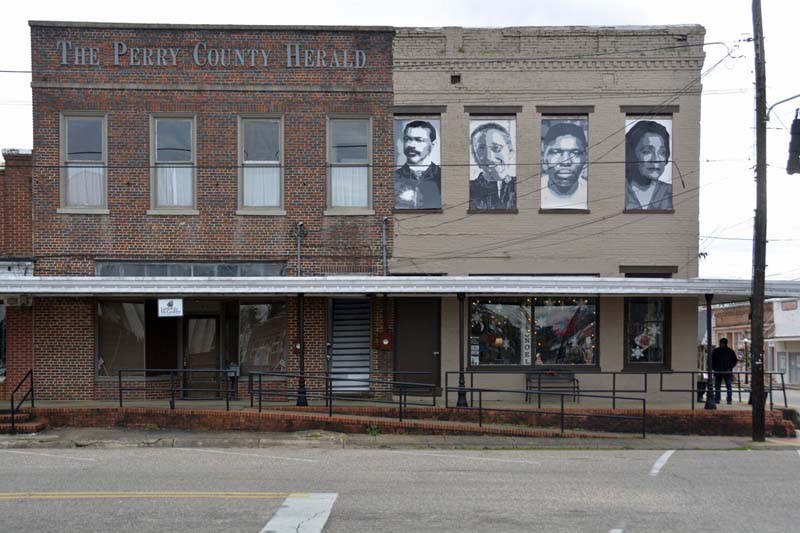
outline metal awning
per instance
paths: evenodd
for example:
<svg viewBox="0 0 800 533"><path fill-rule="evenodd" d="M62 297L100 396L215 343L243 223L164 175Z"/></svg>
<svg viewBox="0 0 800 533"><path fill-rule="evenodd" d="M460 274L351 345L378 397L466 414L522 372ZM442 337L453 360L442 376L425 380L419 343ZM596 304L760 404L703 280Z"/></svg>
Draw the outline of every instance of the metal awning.
<svg viewBox="0 0 800 533"><path fill-rule="evenodd" d="M303 294L333 296L382 294L403 296L420 295L453 295L460 293L475 295L550 295L573 296L653 296L702 297L706 294L714 294L714 302L748 300L751 292L750 280L693 278L689 279L602 277L474 276L355 276L224 278L178 277L30 277L0 278L0 297L18 296L53 297L57 296L90 297L121 296L204 296L211 297ZM766 286L766 297L800 297L800 281L767 281Z"/></svg>

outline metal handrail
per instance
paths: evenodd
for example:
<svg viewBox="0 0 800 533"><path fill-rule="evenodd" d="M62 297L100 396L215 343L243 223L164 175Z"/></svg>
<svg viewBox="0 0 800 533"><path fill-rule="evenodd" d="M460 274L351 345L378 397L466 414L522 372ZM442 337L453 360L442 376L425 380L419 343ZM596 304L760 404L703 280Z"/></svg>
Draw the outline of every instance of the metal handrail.
<svg viewBox="0 0 800 533"><path fill-rule="evenodd" d="M498 375L502 374L523 376L540 374L543 376L567 373L577 376L611 376L611 388L597 388L587 389L582 387L573 394L569 394L580 399L584 393L590 393L611 394L612 409L616 409L616 399L623 399L617 393L632 394L646 394L648 390L648 375L653 373L641 371L586 371L558 368L560 369L541 369L517 371L487 369L463 371L465 375L469 375L470 387L474 387L474 375ZM639 387L627 387L621 388L617 386L617 375L628 378L632 376L640 376L643 380ZM526 387L526 395L538 394L537 408L541 408L541 396L536 389L530 389ZM460 371L445 371L445 388L448 388L450 375L459 375ZM471 395L470 403L474 403L474 395Z"/></svg>
<svg viewBox="0 0 800 533"><path fill-rule="evenodd" d="M265 391L263 387L263 377L279 377L290 379L304 377L310 377L325 380L324 391L308 387L302 395L308 398L324 400L328 411L328 416L333 416L334 400L345 400L349 401L392 404L397 403L399 421L403 421L403 409L410 405L415 406L436 407L436 384L418 383L411 383L402 381L367 378L349 378L341 376L354 373L341 371L293 373L280 371L282 372L248 372L248 390L250 394L250 405L254 407L255 398L258 398L258 412L262 412L263 406L263 397L298 398L301 394L290 390L270 391ZM382 385L389 386L393 390L399 389L398 401L348 396L333 392L333 381L342 381L368 384L371 390L373 385ZM408 402L408 393L413 390L431 390L431 403ZM413 372L421 374L431 374L428 372ZM254 382L257 378L257 390Z"/></svg>
<svg viewBox="0 0 800 533"><path fill-rule="evenodd" d="M31 402L30 412L32 415L35 405L34 370L31 368L20 381L11 393L10 398L11 409L10 410L10 415L11 433L16 434L16 423L15 418L17 413L21 413L21 407L29 397ZM15 396L23 385L29 378L30 382L30 386L23 396L19 403L15 403Z"/></svg>
<svg viewBox="0 0 800 533"><path fill-rule="evenodd" d="M660 392L691 392L691 409L695 410L695 405L694 394L700 392L707 393L707 384L700 390L697 386L697 380L696 376L703 376L704 379L713 379L714 375L725 375L738 376L735 388L732 383L731 391L738 393L740 403L742 400L742 392L752 394L752 385L743 387L741 376L750 377L750 372L744 371L710 372L699 370L694 370L690 371L666 371L661 373L659 385ZM765 383L769 389L764 391L769 397L770 410L774 410L773 393L775 389L773 386L774 376L780 376L780 386L777 390L782 392L784 401L784 407L788 407L788 400L785 387L784 372L776 371L764 371ZM664 387L664 375L691 375L692 389L677 389ZM744 384L747 385L747 379ZM768 375L770 378L766 379Z"/></svg>
<svg viewBox="0 0 800 533"><path fill-rule="evenodd" d="M156 373L169 376L169 390L170 394L169 403L170 409L174 410L176 400L189 401L204 401L215 400L219 398L182 398L185 392L213 392L224 395L226 406L226 411L230 411L230 400L236 396L236 390L228 378L230 370L221 369L147 369L119 369L117 386L119 407L123 409L123 400L124 392L149 392L148 387L123 387L123 374L128 373L142 375L146 378L148 373ZM220 386L212 388L192 387L185 387L183 378L184 374L203 373L221 375ZM175 397L177 392L181 397ZM182 379L176 379L179 375ZM221 385L225 383L225 388Z"/></svg>
<svg viewBox="0 0 800 533"><path fill-rule="evenodd" d="M483 415L483 393L513 393L524 394L531 389L489 388L466 387L455 386L445 388L445 401L448 408L467 410L478 410L478 425L482 427ZM619 419L640 420L641 426L642 438L646 438L646 399L630 397L616 396L616 400L641 402L641 416L602 413L569 411L565 410L564 400L565 396L573 396L573 392L555 392L538 390L532 393L560 397L560 429L563 434L565 430L565 417L578 416ZM459 393L462 392L478 392L478 408L472 402L467 406L448 406L448 397L450 393ZM505 408L501 409L490 409L496 411L522 413L529 414L533 413L552 414L552 411L544 410L540 408L534 409L522 409ZM593 394L578 393L579 397L610 399L612 397Z"/></svg>

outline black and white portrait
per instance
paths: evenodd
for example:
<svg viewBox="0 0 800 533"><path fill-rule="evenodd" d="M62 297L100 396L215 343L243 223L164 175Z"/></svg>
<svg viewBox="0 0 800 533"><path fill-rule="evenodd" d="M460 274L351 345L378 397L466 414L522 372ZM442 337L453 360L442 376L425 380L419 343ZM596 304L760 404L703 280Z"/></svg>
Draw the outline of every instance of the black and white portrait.
<svg viewBox="0 0 800 533"><path fill-rule="evenodd" d="M671 154L672 120L668 118L626 120L626 163L625 210L669 210L673 209L672 198L672 175Z"/></svg>
<svg viewBox="0 0 800 533"><path fill-rule="evenodd" d="M394 179L395 197L395 209L441 209L441 185L440 120L436 118L404 118L395 120L395 162L397 166Z"/></svg>
<svg viewBox="0 0 800 533"><path fill-rule="evenodd" d="M588 151L588 119L584 117L554 117L542 119L541 162L541 201L540 205L542 209L587 209L588 175L587 155Z"/></svg>
<svg viewBox="0 0 800 533"><path fill-rule="evenodd" d="M516 210L516 165L515 118L470 119L470 187L469 206L470 210Z"/></svg>

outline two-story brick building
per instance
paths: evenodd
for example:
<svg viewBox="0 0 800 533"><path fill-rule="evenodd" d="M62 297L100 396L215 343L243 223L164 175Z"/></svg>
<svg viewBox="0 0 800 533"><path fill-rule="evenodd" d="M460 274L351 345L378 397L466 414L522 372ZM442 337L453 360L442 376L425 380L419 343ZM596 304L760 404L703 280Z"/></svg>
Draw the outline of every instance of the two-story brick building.
<svg viewBox="0 0 800 533"><path fill-rule="evenodd" d="M696 369L697 300L708 292L734 299L750 291L746 282L697 280L700 110L703 28L696 26L629 28L444 28L197 26L31 22L34 155L8 157L4 178L6 229L2 259L32 266L32 275L0 279L0 292L16 305L6 307L8 385L34 367L41 399L99 399L114 395L118 369L224 369L234 363L243 371L314 371L330 369L360 378L396 378L443 386L451 371L495 372L480 382L520 388L527 373L551 368L579 374L586 389L610 386L601 371L643 372ZM772 285L774 296L790 296L795 287ZM350 381L336 387L367 390L369 384ZM216 386L205 377L188 386Z"/></svg>

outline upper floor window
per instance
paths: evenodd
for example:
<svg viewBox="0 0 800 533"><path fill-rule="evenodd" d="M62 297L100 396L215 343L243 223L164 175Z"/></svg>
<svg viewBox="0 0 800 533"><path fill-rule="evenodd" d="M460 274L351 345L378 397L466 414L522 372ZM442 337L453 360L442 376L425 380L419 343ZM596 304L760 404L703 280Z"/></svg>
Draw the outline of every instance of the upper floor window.
<svg viewBox="0 0 800 533"><path fill-rule="evenodd" d="M239 205L242 210L250 210L279 209L282 205L282 197L281 162L282 158L281 141L281 119L247 118L240 121L240 160L241 164Z"/></svg>
<svg viewBox="0 0 800 533"><path fill-rule="evenodd" d="M371 204L370 183L371 144L370 125L370 118L336 118L329 121L329 162L330 166L329 181L329 208L369 208Z"/></svg>
<svg viewBox="0 0 800 533"><path fill-rule="evenodd" d="M170 208L189 209L195 207L195 164L196 160L195 147L194 119L190 117L154 117L152 129L154 133L153 149L154 183L153 208L158 209Z"/></svg>
<svg viewBox="0 0 800 533"><path fill-rule="evenodd" d="M62 120L62 171L61 186L62 207L83 209L90 208L104 208L106 204L106 170L107 156L105 126L105 117L101 115L65 115Z"/></svg>

